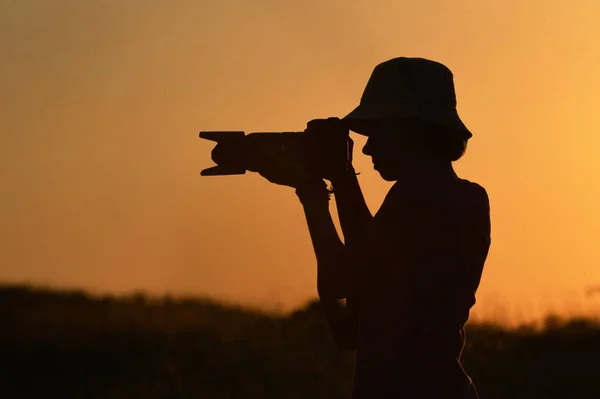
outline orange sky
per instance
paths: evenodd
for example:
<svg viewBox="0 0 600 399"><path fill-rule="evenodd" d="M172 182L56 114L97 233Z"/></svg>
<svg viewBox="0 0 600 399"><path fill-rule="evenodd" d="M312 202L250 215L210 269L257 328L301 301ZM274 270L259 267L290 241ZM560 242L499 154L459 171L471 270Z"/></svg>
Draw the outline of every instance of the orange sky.
<svg viewBox="0 0 600 399"><path fill-rule="evenodd" d="M197 131L235 129L250 131L302 130L309 119L344 115L356 105L374 65L399 55L427 57L445 63L454 71L461 116L474 134L466 156L455 166L460 175L486 186L492 201L493 242L475 310L478 317L524 320L548 312L590 312L600 310L600 296L586 297L585 290L600 283L600 230L600 163L596 154L600 146L598 109L600 98L598 1L527 0L482 1L302 0L136 1L0 0L0 280L85 288L90 290L117 292L132 290L208 295L262 306L290 308L315 295L315 261L301 209L291 189L273 186L255 175L201 179L198 171L210 165L211 144L197 138ZM369 206L375 212L389 187L372 169L369 159L356 150L356 165ZM356 136L357 150L365 140Z"/></svg>

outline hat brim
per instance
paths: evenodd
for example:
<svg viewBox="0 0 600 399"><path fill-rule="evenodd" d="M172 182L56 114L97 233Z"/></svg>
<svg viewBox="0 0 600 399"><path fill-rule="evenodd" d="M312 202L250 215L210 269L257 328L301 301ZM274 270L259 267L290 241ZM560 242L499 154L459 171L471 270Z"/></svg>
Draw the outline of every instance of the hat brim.
<svg viewBox="0 0 600 399"><path fill-rule="evenodd" d="M342 119L351 130L359 134L367 136L370 135L366 127L374 123L385 121L389 121L407 119L414 119L423 121L429 123L443 126L452 130L468 139L472 137L472 134L461 120L456 110L441 108L430 106L418 106L406 104L383 104L376 106L368 106L361 104Z"/></svg>

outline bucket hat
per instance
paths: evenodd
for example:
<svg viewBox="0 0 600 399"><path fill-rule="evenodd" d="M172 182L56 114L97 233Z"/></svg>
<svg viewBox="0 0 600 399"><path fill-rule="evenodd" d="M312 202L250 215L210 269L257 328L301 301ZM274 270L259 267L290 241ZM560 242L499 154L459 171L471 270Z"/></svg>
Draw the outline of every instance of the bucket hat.
<svg viewBox="0 0 600 399"><path fill-rule="evenodd" d="M358 126L374 121L384 121L410 119L443 126L467 139L473 136L459 117L456 107L456 98L453 75L449 68L438 62L422 58L399 57L381 63L375 67L368 81L358 106L343 119L352 130L360 134L369 135Z"/></svg>

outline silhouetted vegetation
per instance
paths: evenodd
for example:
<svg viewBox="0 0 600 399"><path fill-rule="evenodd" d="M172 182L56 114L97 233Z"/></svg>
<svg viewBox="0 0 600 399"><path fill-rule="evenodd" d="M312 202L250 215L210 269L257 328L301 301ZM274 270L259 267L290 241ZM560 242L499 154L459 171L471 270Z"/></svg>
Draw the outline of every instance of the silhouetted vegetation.
<svg viewBox="0 0 600 399"><path fill-rule="evenodd" d="M93 298L79 292L55 292L18 287L0 288L0 397L5 398L245 398L348 398L352 374L352 354L337 351L330 337L319 303L314 302L287 317L277 317L200 300L153 299L139 295L123 298ZM592 321L549 319L543 330L526 327L511 330L493 325L473 324L468 327L468 344L464 354L465 367L476 382L481 398L600 398L600 326Z"/></svg>

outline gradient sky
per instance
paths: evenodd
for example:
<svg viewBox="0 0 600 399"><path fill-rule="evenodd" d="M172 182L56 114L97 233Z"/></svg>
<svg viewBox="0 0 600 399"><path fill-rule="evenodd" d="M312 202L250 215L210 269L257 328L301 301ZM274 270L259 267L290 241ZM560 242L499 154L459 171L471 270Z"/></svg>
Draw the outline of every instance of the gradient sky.
<svg viewBox="0 0 600 399"><path fill-rule="evenodd" d="M600 3L595 0L452 0L393 1L389 0L216 0L212 1L104 0L0 0L0 281L25 282L106 292L147 291L153 293L206 295L265 307L289 309L315 296L315 261L303 215L292 189L271 185L255 174L217 178L199 177L200 170L211 165L211 143L198 139L198 130L301 131L309 119L344 115L356 105L374 65L397 56L420 56L443 62L454 71L460 115L474 134L465 157L455 165L460 175L485 186L491 198L493 241L475 310L477 317L523 320L547 313L600 312L600 295L586 297L586 290L600 284L600 171L599 150L600 58ZM372 169L369 158L360 153L364 140L356 135L355 165L370 208L376 211L389 187Z"/></svg>

